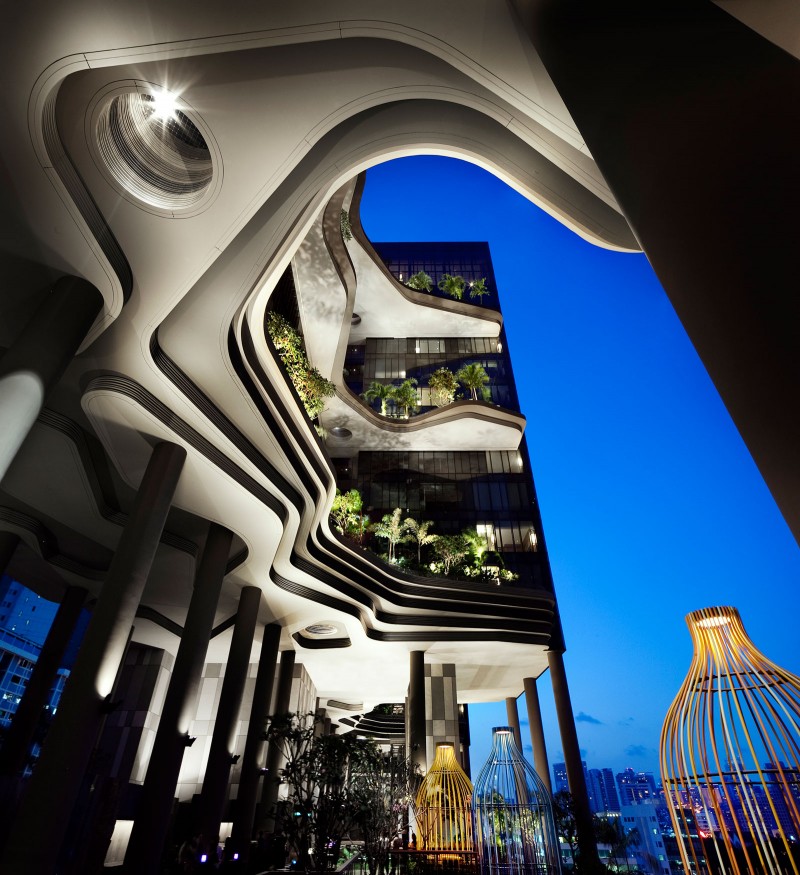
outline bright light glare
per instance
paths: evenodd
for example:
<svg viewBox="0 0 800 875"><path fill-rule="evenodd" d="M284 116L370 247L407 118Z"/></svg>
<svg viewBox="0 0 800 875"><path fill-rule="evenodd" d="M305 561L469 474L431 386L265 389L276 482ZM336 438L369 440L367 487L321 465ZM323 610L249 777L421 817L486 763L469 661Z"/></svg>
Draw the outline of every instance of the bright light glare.
<svg viewBox="0 0 800 875"><path fill-rule="evenodd" d="M731 624L730 618L723 616L712 616L697 621L697 626L704 628L711 628L723 626Z"/></svg>
<svg viewBox="0 0 800 875"><path fill-rule="evenodd" d="M178 106L178 101L175 95L165 90L155 91L151 93L153 112L153 117L165 121L175 118Z"/></svg>

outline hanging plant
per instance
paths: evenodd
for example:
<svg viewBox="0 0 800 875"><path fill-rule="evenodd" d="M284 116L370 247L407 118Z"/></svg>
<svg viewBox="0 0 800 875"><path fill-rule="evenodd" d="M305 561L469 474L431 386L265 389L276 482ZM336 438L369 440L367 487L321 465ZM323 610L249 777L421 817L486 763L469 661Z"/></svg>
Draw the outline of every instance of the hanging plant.
<svg viewBox="0 0 800 875"><path fill-rule="evenodd" d="M310 364L304 349L301 336L282 315L276 312L270 312L267 317L267 328L270 338L305 409L309 418L314 419L322 413L325 407L325 398L335 395L335 385Z"/></svg>

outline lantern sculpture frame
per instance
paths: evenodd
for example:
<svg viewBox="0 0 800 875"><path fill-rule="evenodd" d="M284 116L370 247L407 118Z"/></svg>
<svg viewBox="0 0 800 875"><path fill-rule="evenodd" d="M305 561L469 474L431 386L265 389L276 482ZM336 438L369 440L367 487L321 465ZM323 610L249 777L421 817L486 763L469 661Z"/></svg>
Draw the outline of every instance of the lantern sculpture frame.
<svg viewBox="0 0 800 875"><path fill-rule="evenodd" d="M416 798L415 807L420 849L472 853L474 848L471 799L472 801L473 785L456 758L454 746L449 742L438 742L433 763L422 781Z"/></svg>
<svg viewBox="0 0 800 875"><path fill-rule="evenodd" d="M550 795L540 777L517 748L511 727L495 727L493 731L493 744L489 757L476 778L473 799L476 847L480 857L482 875L558 875L561 871L559 847Z"/></svg>
<svg viewBox="0 0 800 875"><path fill-rule="evenodd" d="M661 775L685 872L723 871L735 874L799 872L800 842L800 679L765 657L749 638L736 608L724 606L696 610L685 617L695 649L688 674L664 721L661 737ZM707 839L705 849L699 839Z"/></svg>

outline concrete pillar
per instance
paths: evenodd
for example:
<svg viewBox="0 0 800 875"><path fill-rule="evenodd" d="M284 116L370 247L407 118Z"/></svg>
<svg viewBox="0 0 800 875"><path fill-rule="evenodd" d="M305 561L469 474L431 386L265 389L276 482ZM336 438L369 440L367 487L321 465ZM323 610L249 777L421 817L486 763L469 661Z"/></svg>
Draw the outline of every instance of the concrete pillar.
<svg viewBox="0 0 800 875"><path fill-rule="evenodd" d="M242 766L232 831L232 839L238 852L247 856L253 831L259 784L265 744L264 735L273 689L282 626L273 623L264 627L262 642L245 747L242 759Z"/></svg>
<svg viewBox="0 0 800 875"><path fill-rule="evenodd" d="M542 721L539 697L535 678L529 677L523 680L529 726L532 743L535 769L550 793L552 793L551 782Z"/></svg>
<svg viewBox="0 0 800 875"><path fill-rule="evenodd" d="M419 767L421 775L427 772L426 741L425 675L424 656L424 651L410 651L410 674L408 700L408 736L407 745L409 760L415 765Z"/></svg>
<svg viewBox="0 0 800 875"><path fill-rule="evenodd" d="M4 574L20 541L19 536L11 532L3 531L0 534L0 577Z"/></svg>
<svg viewBox="0 0 800 875"><path fill-rule="evenodd" d="M270 744L267 751L266 773L262 789L260 822L265 833L273 833L275 829L275 809L278 797L279 780L278 771L281 765L281 750L274 744ZM273 712L274 716L289 713L292 683L295 661L295 653L292 649L281 653L278 675L278 681Z"/></svg>
<svg viewBox="0 0 800 875"><path fill-rule="evenodd" d="M247 586L242 589L220 696L200 800L200 833L214 841L218 835L230 774L235 743L236 732L245 684L248 673L254 636L262 595L260 587Z"/></svg>
<svg viewBox="0 0 800 875"><path fill-rule="evenodd" d="M582 870L593 873L603 871L598 856L592 821L592 814L590 808L577 735L563 660L563 654L557 651L549 650L547 654L566 768L569 787L573 799Z"/></svg>
<svg viewBox="0 0 800 875"><path fill-rule="evenodd" d="M522 744L517 702L517 697L507 697L505 700L507 715L508 726L512 729L514 740L520 753L522 753Z"/></svg>
<svg viewBox="0 0 800 875"><path fill-rule="evenodd" d="M66 591L52 624L45 642L0 751L0 776L16 777L23 769L43 710L46 704L64 655L82 610L87 593L85 588L71 585Z"/></svg>
<svg viewBox="0 0 800 875"><path fill-rule="evenodd" d="M59 279L40 305L16 341L0 360L0 420L3 424L0 434L0 477L1 481L42 408L46 396L60 378L86 336L103 304L102 295L92 284L78 277L68 276Z"/></svg>
<svg viewBox="0 0 800 875"><path fill-rule="evenodd" d="M210 636L212 630L231 545L233 533L221 526L211 523L201 559L196 573L193 592L151 753L139 803L125 858L125 872L131 875L148 875L159 872L164 845L168 835L175 792L191 720L194 713Z"/></svg>
<svg viewBox="0 0 800 875"><path fill-rule="evenodd" d="M158 545L186 455L182 447L169 443L158 443L155 448L141 482L130 517L120 540L41 756L11 829L0 869L9 875L52 875L84 774L93 750L125 651L130 631Z"/></svg>

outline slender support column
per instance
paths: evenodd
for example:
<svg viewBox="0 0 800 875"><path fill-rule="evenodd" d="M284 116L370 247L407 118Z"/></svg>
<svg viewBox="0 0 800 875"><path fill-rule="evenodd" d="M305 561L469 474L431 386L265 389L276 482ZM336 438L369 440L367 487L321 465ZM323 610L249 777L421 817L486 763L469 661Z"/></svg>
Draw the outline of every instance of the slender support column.
<svg viewBox="0 0 800 875"><path fill-rule="evenodd" d="M194 713L206 654L232 541L232 532L213 523L209 530L201 560L196 573L193 592L153 746L138 808L125 857L125 872L131 875L147 875L160 872L160 863L169 829L173 802L191 720Z"/></svg>
<svg viewBox="0 0 800 875"><path fill-rule="evenodd" d="M168 443L159 443L154 450L138 491L134 506L115 553L106 579L38 764L12 827L0 870L8 875L52 875L81 783L101 726L134 619L175 491L186 454L182 447Z"/></svg>
<svg viewBox="0 0 800 875"><path fill-rule="evenodd" d="M539 696L535 678L528 677L523 680L527 711L534 758L534 765L539 776L545 785L548 791L552 793L551 781L542 720Z"/></svg>
<svg viewBox="0 0 800 875"><path fill-rule="evenodd" d="M4 574L20 541L19 536L11 532L4 531L0 533L0 577Z"/></svg>
<svg viewBox="0 0 800 875"><path fill-rule="evenodd" d="M513 733L515 743L520 752L522 752L522 744L517 702L517 697L507 697L505 700L508 724Z"/></svg>
<svg viewBox="0 0 800 875"><path fill-rule="evenodd" d="M13 345L0 360L0 421L4 422L0 434L0 479L1 481L42 408L46 396L58 381L85 338L103 304L102 295L93 285L80 278L69 276L58 280Z"/></svg>
<svg viewBox="0 0 800 875"><path fill-rule="evenodd" d="M277 803L279 783L278 769L281 765L281 750L274 744L270 744L268 748L265 779L263 783L261 805L261 822L266 833L273 833L275 829L275 808ZM277 715L289 713L291 690L295 661L295 652L291 650L281 653L275 702L273 714Z"/></svg>
<svg viewBox="0 0 800 875"><path fill-rule="evenodd" d="M259 587L247 586L242 589L220 696L200 800L201 833L215 841L218 836L234 751L236 731L249 664L262 593Z"/></svg>
<svg viewBox="0 0 800 875"><path fill-rule="evenodd" d="M24 769L26 758L33 740L40 717L46 704L67 646L73 633L85 601L87 591L84 587L70 586L66 590L30 679L0 751L0 775L12 777L17 775Z"/></svg>
<svg viewBox="0 0 800 875"><path fill-rule="evenodd" d="M410 677L408 699L408 734L408 754L411 762L419 767L421 774L425 774L427 770L426 741L425 681L424 656L424 651L411 651L410 656Z"/></svg>
<svg viewBox="0 0 800 875"><path fill-rule="evenodd" d="M577 735L563 660L563 653L551 650L547 652L551 678L569 786L574 805L578 844L581 856L581 870L592 873L602 871L595 841L590 808Z"/></svg>
<svg viewBox="0 0 800 875"><path fill-rule="evenodd" d="M231 838L240 854L248 852L253 831L259 784L265 744L264 737L274 682L282 626L273 623L264 627L263 636L245 747L242 759L242 768Z"/></svg>

